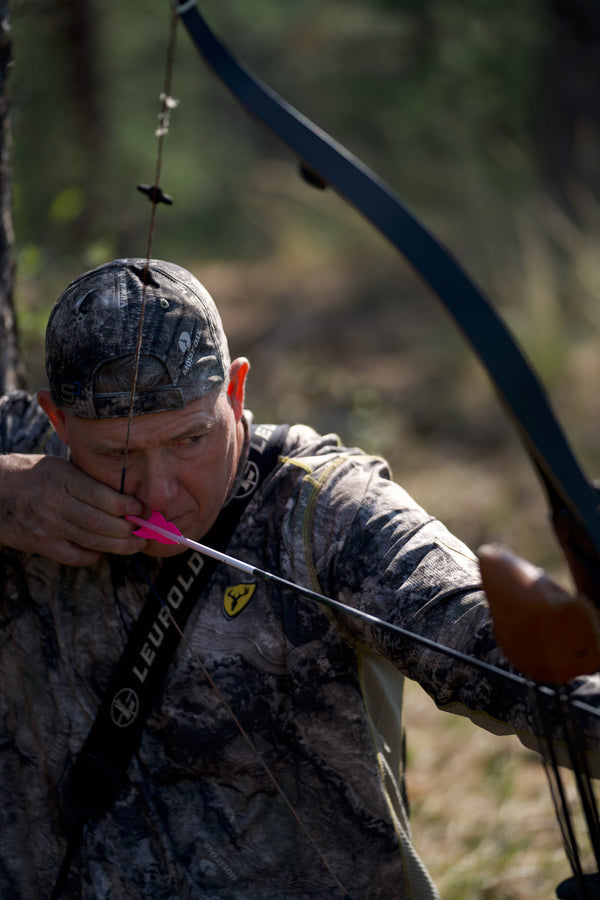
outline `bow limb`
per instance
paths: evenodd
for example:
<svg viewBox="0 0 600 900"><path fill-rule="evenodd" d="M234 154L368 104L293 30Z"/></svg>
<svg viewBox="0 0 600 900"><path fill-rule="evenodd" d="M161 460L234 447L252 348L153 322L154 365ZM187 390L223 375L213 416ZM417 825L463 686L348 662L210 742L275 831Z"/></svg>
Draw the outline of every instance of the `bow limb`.
<svg viewBox="0 0 600 900"><path fill-rule="evenodd" d="M482 362L504 406L539 473L548 492L556 520L560 518L562 530L558 537L574 548L569 563L577 556L574 574L576 581L587 577L597 588L600 584L597 561L600 557L600 522L597 494L580 469L567 440L550 406L542 386L505 325L487 299L447 250L405 206L395 192L364 164L251 73L248 68L229 51L210 29L193 0L174 5L199 53L242 106L285 144L296 155L314 183L331 186L395 246L438 296Z"/></svg>

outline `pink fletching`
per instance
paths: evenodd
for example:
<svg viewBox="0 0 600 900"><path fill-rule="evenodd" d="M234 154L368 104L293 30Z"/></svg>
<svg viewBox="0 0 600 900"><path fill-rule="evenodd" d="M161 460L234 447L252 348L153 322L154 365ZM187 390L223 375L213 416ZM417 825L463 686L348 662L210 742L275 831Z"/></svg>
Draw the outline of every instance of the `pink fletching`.
<svg viewBox="0 0 600 900"><path fill-rule="evenodd" d="M175 544L179 542L170 540L166 537L156 532L154 529L147 527L147 525L155 525L164 530L180 536L182 534L173 523L167 521L163 515L157 511L153 511L149 519L135 531L133 533L138 536L148 539L156 540L157 542L167 544ZM138 517L132 516L127 516L126 519L138 524L142 521Z"/></svg>

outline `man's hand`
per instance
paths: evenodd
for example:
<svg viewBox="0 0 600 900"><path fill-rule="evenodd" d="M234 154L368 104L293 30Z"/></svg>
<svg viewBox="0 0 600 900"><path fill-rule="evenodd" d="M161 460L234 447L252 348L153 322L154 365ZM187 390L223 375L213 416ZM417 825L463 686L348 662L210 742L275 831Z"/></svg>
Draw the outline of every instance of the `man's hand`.
<svg viewBox="0 0 600 900"><path fill-rule="evenodd" d="M91 478L68 462L56 457L21 454L0 455L0 542L12 548L40 554L71 566L93 565L105 553L130 555L144 548L147 541L132 534L133 526L122 517L142 514L142 504L133 497L125 495Z"/></svg>

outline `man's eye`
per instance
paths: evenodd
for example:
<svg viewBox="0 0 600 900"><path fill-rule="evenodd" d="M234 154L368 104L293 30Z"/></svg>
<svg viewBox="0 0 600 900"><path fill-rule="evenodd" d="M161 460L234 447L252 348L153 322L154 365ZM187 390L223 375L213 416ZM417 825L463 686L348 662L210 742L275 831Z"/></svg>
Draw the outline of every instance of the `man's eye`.
<svg viewBox="0 0 600 900"><path fill-rule="evenodd" d="M202 435L193 435L181 439L175 443L175 447L183 447L190 446L197 443L202 439Z"/></svg>

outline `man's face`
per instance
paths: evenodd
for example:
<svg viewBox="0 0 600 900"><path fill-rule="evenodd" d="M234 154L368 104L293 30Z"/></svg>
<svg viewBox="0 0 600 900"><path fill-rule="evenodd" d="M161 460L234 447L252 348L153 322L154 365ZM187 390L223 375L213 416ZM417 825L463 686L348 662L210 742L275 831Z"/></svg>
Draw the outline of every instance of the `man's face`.
<svg viewBox="0 0 600 900"><path fill-rule="evenodd" d="M244 437L241 421L247 362L234 361L228 389L219 390L189 403L184 409L140 415L133 418L126 464L125 493L134 496L144 504L144 519L155 510L174 523L184 535L198 541L215 522L234 481ZM62 417L65 426L57 429L62 440L69 445L73 462L87 474L115 489L120 490L127 429L127 418L82 419L66 415ZM182 551L181 547L149 541L145 552L152 556L170 556Z"/></svg>

